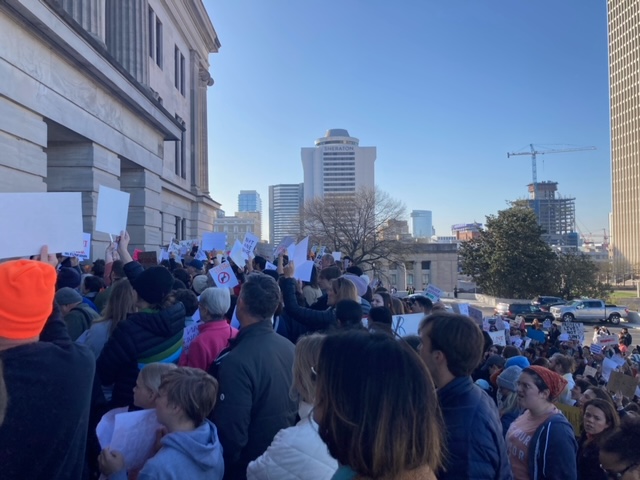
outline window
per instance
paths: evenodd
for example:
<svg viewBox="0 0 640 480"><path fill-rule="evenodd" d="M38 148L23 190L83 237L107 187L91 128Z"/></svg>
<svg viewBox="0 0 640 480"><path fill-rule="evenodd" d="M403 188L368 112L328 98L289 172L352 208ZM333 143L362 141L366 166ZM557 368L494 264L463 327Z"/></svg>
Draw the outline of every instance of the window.
<svg viewBox="0 0 640 480"><path fill-rule="evenodd" d="M175 117L181 124L183 128L181 132L181 136L180 140L176 141L174 145L175 159L174 170L175 174L179 176L184 179L186 179L186 156L185 127L186 123L176 114Z"/></svg>
<svg viewBox="0 0 640 480"><path fill-rule="evenodd" d="M427 273L423 273L422 276L422 284L425 288L430 282L430 275Z"/></svg>
<svg viewBox="0 0 640 480"><path fill-rule="evenodd" d="M176 240L184 240L186 236L186 219L179 217L175 216L175 236Z"/></svg>
<svg viewBox="0 0 640 480"><path fill-rule="evenodd" d="M414 278L413 274L407 274L407 286L412 286L414 282Z"/></svg>
<svg viewBox="0 0 640 480"><path fill-rule="evenodd" d="M391 274L390 277L391 285L394 286L397 284L397 275L395 274Z"/></svg>
<svg viewBox="0 0 640 480"><path fill-rule="evenodd" d="M148 27L149 49L149 54L152 59L154 59L157 65L162 69L163 63L163 47L162 43L163 33L163 27L162 23L158 18L153 9L149 7L148 12Z"/></svg>
<svg viewBox="0 0 640 480"><path fill-rule="evenodd" d="M176 44L174 52L174 82L175 86L180 92L184 97L185 93L185 58L182 54Z"/></svg>
<svg viewBox="0 0 640 480"><path fill-rule="evenodd" d="M430 270L431 262L432 261L422 261L421 264L421 269L424 270Z"/></svg>
<svg viewBox="0 0 640 480"><path fill-rule="evenodd" d="M157 65L162 69L163 65L163 28L162 24L159 19L158 20L156 16L155 41L155 60Z"/></svg>

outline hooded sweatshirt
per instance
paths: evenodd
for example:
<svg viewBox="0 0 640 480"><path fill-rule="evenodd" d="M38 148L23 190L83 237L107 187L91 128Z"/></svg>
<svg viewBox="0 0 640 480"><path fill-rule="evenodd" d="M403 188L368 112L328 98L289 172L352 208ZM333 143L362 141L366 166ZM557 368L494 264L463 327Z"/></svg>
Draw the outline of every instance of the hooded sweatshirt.
<svg viewBox="0 0 640 480"><path fill-rule="evenodd" d="M172 432L161 439L162 448L156 454L145 463L137 478L141 480L222 480L224 473L224 463L222 453L222 447L218 439L217 430L214 424L206 419L197 429L187 432ZM111 480L123 480L127 478L126 470L122 470L108 477Z"/></svg>

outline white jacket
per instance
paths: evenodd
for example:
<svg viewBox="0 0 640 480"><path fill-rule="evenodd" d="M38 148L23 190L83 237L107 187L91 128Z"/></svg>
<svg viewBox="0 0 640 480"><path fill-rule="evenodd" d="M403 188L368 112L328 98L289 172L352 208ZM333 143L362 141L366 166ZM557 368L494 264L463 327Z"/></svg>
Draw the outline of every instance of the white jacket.
<svg viewBox="0 0 640 480"><path fill-rule="evenodd" d="M330 480L338 468L337 461L330 456L326 446L318 434L318 426L311 416L312 405L300 402L299 411L300 420L297 425L281 430L276 436L264 454L248 465L247 480Z"/></svg>

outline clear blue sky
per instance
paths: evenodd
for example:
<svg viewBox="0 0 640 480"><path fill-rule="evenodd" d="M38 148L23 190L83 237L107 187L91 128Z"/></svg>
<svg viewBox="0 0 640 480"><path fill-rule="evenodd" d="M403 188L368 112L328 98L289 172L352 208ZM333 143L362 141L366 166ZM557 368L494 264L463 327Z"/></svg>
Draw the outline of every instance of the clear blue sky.
<svg viewBox="0 0 640 480"><path fill-rule="evenodd" d="M506 151L520 151L529 144L595 146L597 151L546 155L538 159L538 179L558 181L560 194L575 197L578 229L600 241L608 222L611 200L606 2L602 0L404 0L398 3L380 0L329 0L321 2L294 0L204 0L223 47L210 58L215 85L209 89L209 143L211 195L230 216L236 209L239 190L258 190L263 200L263 215L268 221L268 185L303 182L300 147L308 147L329 128L345 128L365 146L377 146L376 185L407 204L407 213L414 209L432 210L438 235L450 235L450 224L485 220L485 216L507 207L507 201L525 197L531 178L531 161L528 155L507 159ZM269 238L266 220L263 237Z"/></svg>

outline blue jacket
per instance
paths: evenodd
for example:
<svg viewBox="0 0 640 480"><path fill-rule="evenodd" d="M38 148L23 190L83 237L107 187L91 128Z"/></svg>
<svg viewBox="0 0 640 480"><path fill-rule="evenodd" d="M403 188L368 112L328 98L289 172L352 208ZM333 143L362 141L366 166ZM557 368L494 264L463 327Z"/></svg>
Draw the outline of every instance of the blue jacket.
<svg viewBox="0 0 640 480"><path fill-rule="evenodd" d="M444 420L448 452L445 461L445 467L435 474L439 480L457 480L461 479L476 480L512 480L512 475L498 411L494 402L485 392L472 382L471 377L458 377L442 388L438 389L439 401Z"/></svg>
<svg viewBox="0 0 640 480"><path fill-rule="evenodd" d="M552 416L537 429L529 445L529 473L531 479L542 480L577 480L577 455L578 447L575 437L573 428L563 414L557 414Z"/></svg>
<svg viewBox="0 0 640 480"><path fill-rule="evenodd" d="M183 479L196 480L222 480L224 473L224 465L221 445L218 439L216 427L210 421L206 420L199 427L192 431L171 433L162 438L161 443L162 447L156 454L145 463L138 476L138 480L179 480ZM126 470L122 470L110 476L109 480L123 480L127 478Z"/></svg>

